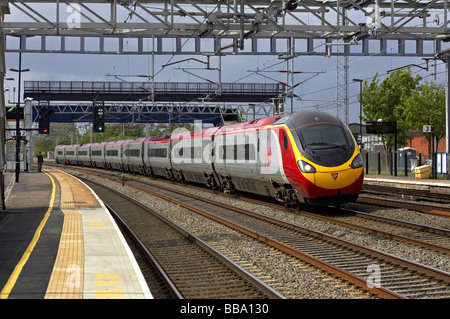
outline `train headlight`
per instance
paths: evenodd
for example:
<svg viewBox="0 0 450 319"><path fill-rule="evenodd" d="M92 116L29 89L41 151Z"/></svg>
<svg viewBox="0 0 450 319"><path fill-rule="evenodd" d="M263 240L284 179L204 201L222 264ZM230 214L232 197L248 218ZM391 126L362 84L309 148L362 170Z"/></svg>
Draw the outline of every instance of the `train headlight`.
<svg viewBox="0 0 450 319"><path fill-rule="evenodd" d="M351 168L355 169L358 168L362 167L364 163L363 164L363 160L361 154L358 154L353 160L351 166Z"/></svg>
<svg viewBox="0 0 450 319"><path fill-rule="evenodd" d="M310 164L304 161L300 160L298 161L298 165L300 169L303 173L315 173L316 171L316 169Z"/></svg>

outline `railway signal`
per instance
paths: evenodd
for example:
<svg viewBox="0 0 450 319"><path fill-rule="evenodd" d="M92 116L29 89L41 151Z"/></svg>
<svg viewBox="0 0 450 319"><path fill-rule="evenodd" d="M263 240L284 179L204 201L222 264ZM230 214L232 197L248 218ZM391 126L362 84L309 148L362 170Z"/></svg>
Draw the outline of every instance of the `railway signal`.
<svg viewBox="0 0 450 319"><path fill-rule="evenodd" d="M93 132L104 132L105 128L105 109L104 105L94 105L93 110Z"/></svg>
<svg viewBox="0 0 450 319"><path fill-rule="evenodd" d="M49 134L50 132L50 119L54 112L53 108L49 106L44 106L40 108L39 113L39 134Z"/></svg>
<svg viewBox="0 0 450 319"><path fill-rule="evenodd" d="M49 118L40 118L39 121L39 134L49 134L50 132L50 123Z"/></svg>

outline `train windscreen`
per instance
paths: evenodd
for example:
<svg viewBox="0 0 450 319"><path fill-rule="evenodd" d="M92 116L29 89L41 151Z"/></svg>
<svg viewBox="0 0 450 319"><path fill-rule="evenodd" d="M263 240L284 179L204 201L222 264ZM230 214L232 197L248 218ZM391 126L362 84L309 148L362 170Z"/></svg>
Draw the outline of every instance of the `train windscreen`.
<svg viewBox="0 0 450 319"><path fill-rule="evenodd" d="M341 126L334 125L317 125L304 128L299 131L302 143L304 143L304 148L317 149L324 149L329 148L340 147L345 146L349 144L345 134Z"/></svg>
<svg viewBox="0 0 450 319"><path fill-rule="evenodd" d="M313 125L307 125L300 127L297 131L305 157L318 164L329 167L333 166L337 166L342 164L349 160L353 153L354 146L345 131L343 126L339 125L322 123L318 123Z"/></svg>

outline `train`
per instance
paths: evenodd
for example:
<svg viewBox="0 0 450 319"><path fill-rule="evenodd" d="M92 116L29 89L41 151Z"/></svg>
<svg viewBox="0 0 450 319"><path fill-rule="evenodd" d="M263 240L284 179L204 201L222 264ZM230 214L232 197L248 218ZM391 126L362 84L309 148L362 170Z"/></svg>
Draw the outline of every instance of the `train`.
<svg viewBox="0 0 450 319"><path fill-rule="evenodd" d="M60 164L77 165L139 173L145 175L164 178L183 183L200 183L212 189L228 193L250 193L272 198L288 206L339 206L356 200L361 190L364 177L363 161L357 143L345 123L338 118L326 112L315 110L311 110L253 120L246 122L203 128L191 131L184 129L176 130L170 135L76 145L58 145L55 149L55 161Z"/></svg>

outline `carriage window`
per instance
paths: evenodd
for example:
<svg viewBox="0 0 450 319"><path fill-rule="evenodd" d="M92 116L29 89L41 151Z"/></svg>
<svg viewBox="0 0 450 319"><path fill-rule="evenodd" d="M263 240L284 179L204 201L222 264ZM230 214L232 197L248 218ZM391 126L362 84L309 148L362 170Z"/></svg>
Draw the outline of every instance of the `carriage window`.
<svg viewBox="0 0 450 319"><path fill-rule="evenodd" d="M283 131L283 142L284 150L286 151L288 147L288 141L287 136L285 131Z"/></svg>
<svg viewBox="0 0 450 319"><path fill-rule="evenodd" d="M128 149L124 151L124 155L126 156L135 157L139 157L140 155L140 150L138 149Z"/></svg>
<svg viewBox="0 0 450 319"><path fill-rule="evenodd" d="M167 157L167 149L165 148L151 148L153 149L148 149L148 157L152 157L165 158Z"/></svg>
<svg viewBox="0 0 450 319"><path fill-rule="evenodd" d="M118 156L118 150L107 150L106 152L106 156Z"/></svg>

